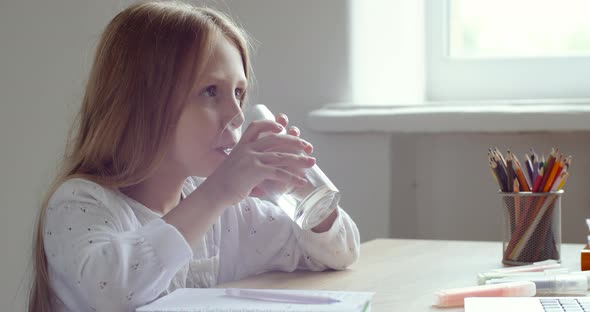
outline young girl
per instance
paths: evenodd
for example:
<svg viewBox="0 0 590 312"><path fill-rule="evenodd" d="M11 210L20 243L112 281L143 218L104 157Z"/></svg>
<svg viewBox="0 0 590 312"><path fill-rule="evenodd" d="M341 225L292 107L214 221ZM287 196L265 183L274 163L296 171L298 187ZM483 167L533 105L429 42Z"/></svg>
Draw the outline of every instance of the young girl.
<svg viewBox="0 0 590 312"><path fill-rule="evenodd" d="M267 271L344 269L359 256L359 236L357 227L348 215L339 208L321 224L311 230L301 230L277 206L249 195L259 194L257 186L266 178L289 185L301 185L306 182L297 173L315 164L315 160L301 151L311 153L312 146L298 137L298 129L291 127L287 135L273 134L257 139L261 132L279 133L287 124L287 116L279 115L276 121L253 122L237 143L220 136L223 128L242 108L250 74L246 40L242 31L216 11L175 2L145 2L128 7L110 22L100 40L82 104L77 127L64 162L64 167L40 212L35 245L35 270L28 311L130 311L180 287L208 287Z"/></svg>

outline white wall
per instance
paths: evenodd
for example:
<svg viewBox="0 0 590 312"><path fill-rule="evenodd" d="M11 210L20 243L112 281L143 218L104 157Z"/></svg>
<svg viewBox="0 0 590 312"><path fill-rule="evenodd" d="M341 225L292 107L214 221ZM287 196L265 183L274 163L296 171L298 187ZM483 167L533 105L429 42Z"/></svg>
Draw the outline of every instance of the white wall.
<svg viewBox="0 0 590 312"><path fill-rule="evenodd" d="M487 148L496 146L505 151L509 148L518 155L524 155L532 145L539 152L548 153L552 147L557 147L565 153L573 156L571 172L562 200L562 242L585 243L588 231L584 218L590 218L590 196L589 188L590 158L589 132L574 133L498 134L454 134L432 135L421 134L393 136L393 188L397 186L403 191L392 194L392 236L399 237L482 240L502 240L502 227L501 200L496 192L497 186L487 165ZM402 155L412 165L402 166L395 164L396 156ZM403 199L407 195L410 199ZM414 157L413 163L410 154Z"/></svg>

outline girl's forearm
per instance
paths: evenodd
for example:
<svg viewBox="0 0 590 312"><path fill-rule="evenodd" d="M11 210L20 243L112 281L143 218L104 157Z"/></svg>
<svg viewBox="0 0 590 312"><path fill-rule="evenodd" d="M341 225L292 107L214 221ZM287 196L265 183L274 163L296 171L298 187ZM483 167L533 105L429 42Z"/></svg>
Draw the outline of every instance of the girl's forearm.
<svg viewBox="0 0 590 312"><path fill-rule="evenodd" d="M331 215L327 217L324 221L312 229L312 231L316 233L320 233L328 231L332 226L334 222L338 216L338 212L339 208L335 208Z"/></svg>
<svg viewBox="0 0 590 312"><path fill-rule="evenodd" d="M224 206L214 192L208 190L207 184L204 183L196 189L173 209L163 217L164 221L176 227L190 245L192 246L203 237L210 227L223 212Z"/></svg>

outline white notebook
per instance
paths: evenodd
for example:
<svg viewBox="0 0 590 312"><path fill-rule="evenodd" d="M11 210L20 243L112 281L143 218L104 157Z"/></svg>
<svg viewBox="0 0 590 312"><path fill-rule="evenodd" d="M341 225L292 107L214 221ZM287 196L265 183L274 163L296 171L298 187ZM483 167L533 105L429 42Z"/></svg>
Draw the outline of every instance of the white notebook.
<svg viewBox="0 0 590 312"><path fill-rule="evenodd" d="M184 312L235 311L263 311L267 312L278 311L301 311L299 312L338 311L363 312L370 311L371 301L374 293L368 292L328 291L310 290L263 290L279 294L284 294L310 296L324 296L339 300L339 302L324 304L309 304L276 302L252 299L231 297L226 294L225 289L219 289L211 288L207 289L191 288L182 288L174 291L174 292L136 310L136 312Z"/></svg>

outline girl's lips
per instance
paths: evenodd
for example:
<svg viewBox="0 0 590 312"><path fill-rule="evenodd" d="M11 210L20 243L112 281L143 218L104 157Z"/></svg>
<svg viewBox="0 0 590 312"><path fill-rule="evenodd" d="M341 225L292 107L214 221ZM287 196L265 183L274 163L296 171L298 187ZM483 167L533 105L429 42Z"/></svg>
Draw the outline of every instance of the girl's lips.
<svg viewBox="0 0 590 312"><path fill-rule="evenodd" d="M217 151L227 156L228 155L230 154L233 148L233 147L220 147L215 149L217 150Z"/></svg>

